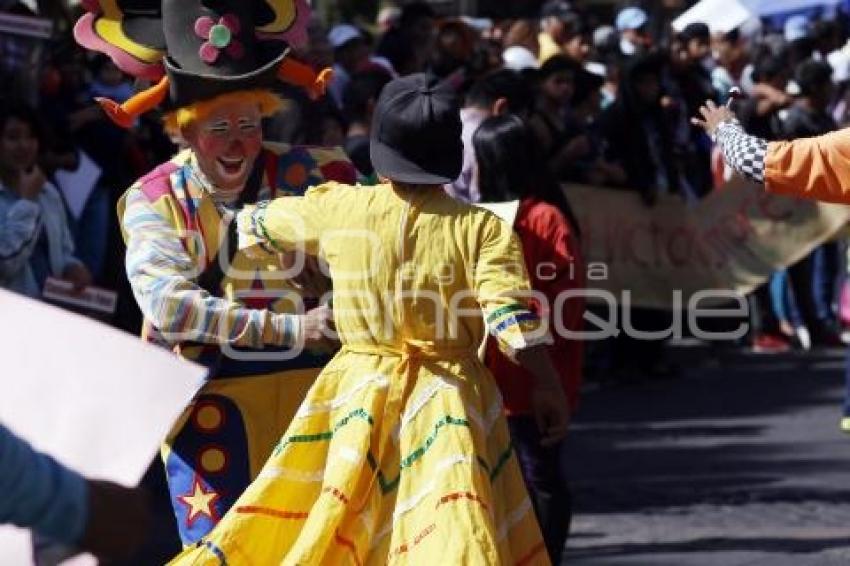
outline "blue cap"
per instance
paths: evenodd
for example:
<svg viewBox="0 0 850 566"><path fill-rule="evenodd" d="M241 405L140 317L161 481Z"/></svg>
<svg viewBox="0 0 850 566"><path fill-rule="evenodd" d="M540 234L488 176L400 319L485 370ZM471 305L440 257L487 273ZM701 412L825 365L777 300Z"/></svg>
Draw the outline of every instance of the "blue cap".
<svg viewBox="0 0 850 566"><path fill-rule="evenodd" d="M624 9L618 13L616 20L616 29L621 32L627 30L635 30L644 26L648 22L648 17L645 11L637 7L630 7Z"/></svg>

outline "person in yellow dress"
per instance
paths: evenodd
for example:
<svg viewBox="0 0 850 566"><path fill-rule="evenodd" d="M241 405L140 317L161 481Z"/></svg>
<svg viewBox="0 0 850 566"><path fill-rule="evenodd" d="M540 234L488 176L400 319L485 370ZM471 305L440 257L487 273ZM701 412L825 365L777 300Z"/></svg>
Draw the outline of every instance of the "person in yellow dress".
<svg viewBox="0 0 850 566"><path fill-rule="evenodd" d="M496 383L476 354L487 328L508 355L532 373L532 409L544 443L552 444L565 436L569 417L565 396L545 347L552 340L548 330L529 308L530 289L520 246L510 226L489 212L451 199L441 188L459 173L462 160L461 123L454 93L421 73L394 80L385 87L377 104L371 136L371 158L384 183L368 188L329 183L309 189L303 197L283 197L239 213L240 246L318 254L327 262L334 285L332 300L341 350L321 373L262 471L209 536L177 557L172 564L549 564L545 546L512 449Z"/></svg>

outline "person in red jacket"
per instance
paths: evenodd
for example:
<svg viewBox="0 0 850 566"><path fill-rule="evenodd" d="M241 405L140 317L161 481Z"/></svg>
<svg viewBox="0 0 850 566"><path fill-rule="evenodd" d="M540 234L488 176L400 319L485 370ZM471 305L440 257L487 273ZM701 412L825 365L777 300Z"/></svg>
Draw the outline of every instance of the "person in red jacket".
<svg viewBox="0 0 850 566"><path fill-rule="evenodd" d="M472 137L478 165L478 182L483 203L510 203L517 208L513 226L521 242L524 258L533 290L540 294L533 302L537 315L548 317L554 340L549 351L567 397L571 414L576 409L582 377L583 343L568 335L582 330L585 303L582 295L574 292L585 287L585 267L579 244L579 233L568 204L558 185L548 180L545 168L535 154L533 137L520 119L512 114L486 118ZM560 444L549 445L541 441L540 423L536 423L532 415L531 401L533 377L499 351L494 341L490 340L486 348L485 363L494 375L502 394L512 439L552 563L558 565L568 535L571 518L571 496L563 472Z"/></svg>

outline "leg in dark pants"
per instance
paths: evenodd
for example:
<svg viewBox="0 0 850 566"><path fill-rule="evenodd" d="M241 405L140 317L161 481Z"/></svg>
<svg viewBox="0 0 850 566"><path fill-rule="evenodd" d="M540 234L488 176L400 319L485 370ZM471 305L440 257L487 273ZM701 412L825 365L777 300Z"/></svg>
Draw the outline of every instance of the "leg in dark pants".
<svg viewBox="0 0 850 566"><path fill-rule="evenodd" d="M850 417L850 349L847 352L847 358L844 364L844 405L842 409L842 415L846 417ZM513 434L513 429L511 429L511 434ZM523 473L526 471L523 468Z"/></svg>
<svg viewBox="0 0 850 566"><path fill-rule="evenodd" d="M560 456L560 444L550 447L542 447L539 442L540 436L533 418L529 416L512 416L507 418L515 451L544 539L551 561L556 566L561 563L561 557L569 532L572 513L571 496L562 471Z"/></svg>
<svg viewBox="0 0 850 566"><path fill-rule="evenodd" d="M835 320L835 312L833 306L836 297L837 283L840 264L840 247L838 242L827 242L814 251L812 257L812 284L813 298L818 319L831 321Z"/></svg>

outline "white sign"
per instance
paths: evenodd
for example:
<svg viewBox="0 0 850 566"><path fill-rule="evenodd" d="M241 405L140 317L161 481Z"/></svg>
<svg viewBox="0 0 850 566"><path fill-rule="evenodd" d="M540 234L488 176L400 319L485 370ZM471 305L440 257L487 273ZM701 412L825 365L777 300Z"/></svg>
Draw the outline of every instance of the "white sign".
<svg viewBox="0 0 850 566"><path fill-rule="evenodd" d="M138 483L158 450L159 444L206 377L207 369L180 359L167 351L144 343L139 339L82 316L0 289L0 352L3 362L0 378L0 419L6 427L41 451L49 454L65 465L91 478L103 479L130 486ZM27 531L0 525L0 565L27 565L32 563Z"/></svg>
<svg viewBox="0 0 850 566"><path fill-rule="evenodd" d="M86 287L81 292L76 293L71 282L49 276L44 283L43 298L53 302L109 315L115 313L117 302L117 295L114 291L92 286Z"/></svg>

